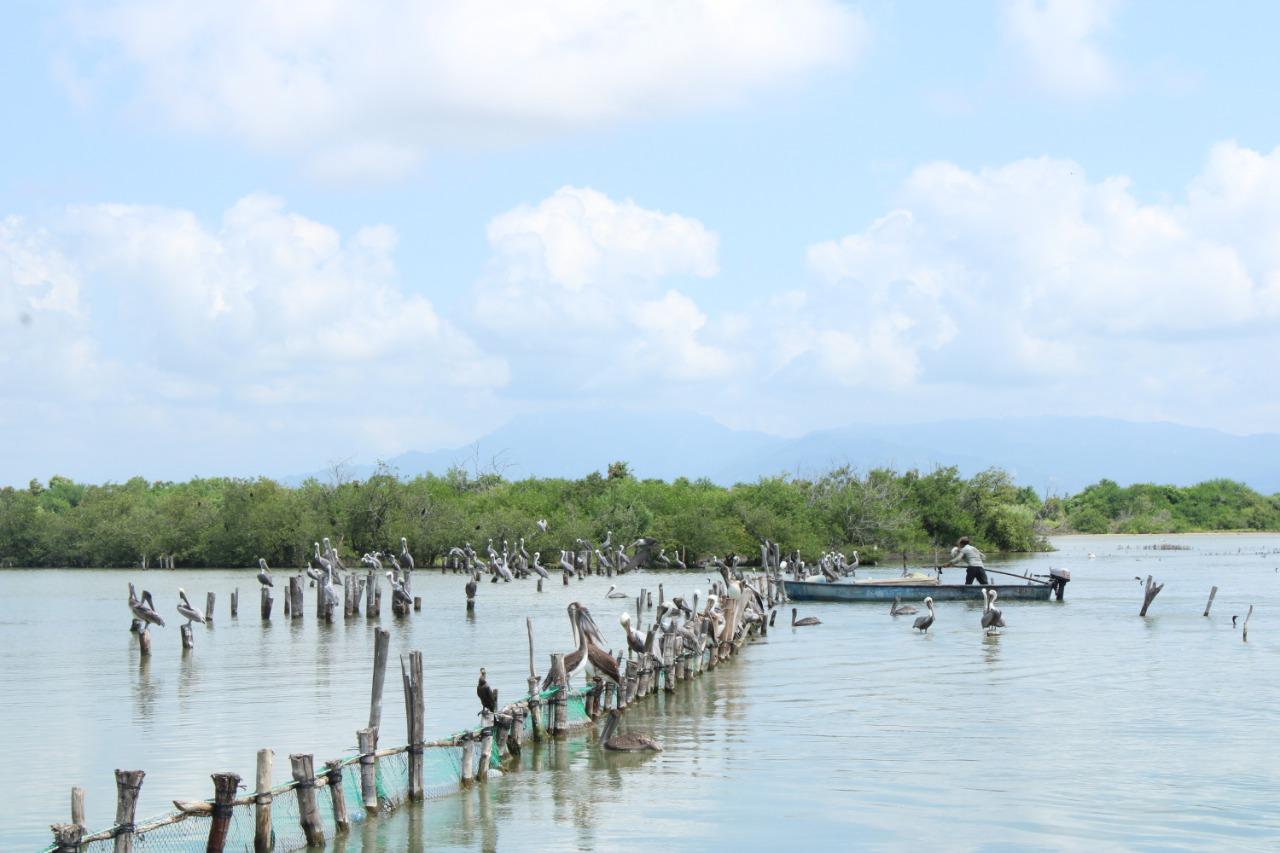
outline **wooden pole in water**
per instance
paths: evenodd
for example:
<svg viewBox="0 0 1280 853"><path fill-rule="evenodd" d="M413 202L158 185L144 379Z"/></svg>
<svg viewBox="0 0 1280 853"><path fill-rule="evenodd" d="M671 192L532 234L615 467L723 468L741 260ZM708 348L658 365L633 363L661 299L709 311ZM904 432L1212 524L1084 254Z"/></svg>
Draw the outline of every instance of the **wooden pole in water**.
<svg viewBox="0 0 1280 853"><path fill-rule="evenodd" d="M134 848L135 816L138 796L145 776L145 770L122 770L116 769L115 773L117 789L117 803L115 819L114 853L132 853Z"/></svg>
<svg viewBox="0 0 1280 853"><path fill-rule="evenodd" d="M1249 621L1255 606L1250 605L1243 624L1242 631L1242 641L1247 642L1248 628Z"/></svg>
<svg viewBox="0 0 1280 853"><path fill-rule="evenodd" d="M422 598L419 596L415 596L413 599L413 608L415 612L421 611L422 607Z"/></svg>
<svg viewBox="0 0 1280 853"><path fill-rule="evenodd" d="M474 768L474 742L472 732L467 732L462 735L462 752L461 783L463 787L470 786L473 780Z"/></svg>
<svg viewBox="0 0 1280 853"><path fill-rule="evenodd" d="M299 810L300 824L309 846L324 846L325 839L316 801L313 755L308 754L290 754L292 778L297 782L295 787Z"/></svg>
<svg viewBox="0 0 1280 853"><path fill-rule="evenodd" d="M367 618L371 618L378 614L375 609L375 592L377 585L377 579L371 570L367 576L365 588L366 603L365 610L365 614Z"/></svg>
<svg viewBox="0 0 1280 853"><path fill-rule="evenodd" d="M1204 617L1208 617L1215 597L1218 590L1218 586L1212 586L1203 615Z"/></svg>
<svg viewBox="0 0 1280 853"><path fill-rule="evenodd" d="M406 720L409 742L408 748L409 764L409 799L420 800L423 796L423 770L424 706L422 676L422 655L420 651L410 651L407 662L405 657L401 655L402 677L405 692Z"/></svg>
<svg viewBox="0 0 1280 853"><path fill-rule="evenodd" d="M238 586L232 590L230 601L230 614L232 618L238 617Z"/></svg>
<svg viewBox="0 0 1280 853"><path fill-rule="evenodd" d="M304 593L303 580L301 576L295 576L290 578L290 583L289 594L291 598L291 614L292 618L301 618L304 614Z"/></svg>
<svg viewBox="0 0 1280 853"><path fill-rule="evenodd" d="M494 713L485 708L481 714L481 732L480 759L477 771L477 779L482 782L487 779L492 752L494 723Z"/></svg>
<svg viewBox="0 0 1280 853"><path fill-rule="evenodd" d="M263 586L260 593L260 616L263 621L268 621L271 617L271 612L273 604L273 600L270 588ZM286 614L288 611L288 598L286 598Z"/></svg>
<svg viewBox="0 0 1280 853"><path fill-rule="evenodd" d="M553 653L551 657L551 667L550 672L551 682L558 690L552 698L553 709L549 727L552 736L560 736L567 727L567 677L564 665L564 653Z"/></svg>
<svg viewBox="0 0 1280 853"><path fill-rule="evenodd" d="M191 623L180 625L180 631L182 646L183 650L189 650L193 648L194 644L193 633Z"/></svg>
<svg viewBox="0 0 1280 853"><path fill-rule="evenodd" d="M376 788L376 769L377 729L370 727L358 731L357 735L360 758L361 790L364 808L368 814L377 814L379 807Z"/></svg>
<svg viewBox="0 0 1280 853"><path fill-rule="evenodd" d="M1163 584L1157 584L1153 582L1153 578L1150 574L1146 581L1144 592L1144 600L1142 608L1139 615L1144 618L1151 603L1163 588Z"/></svg>
<svg viewBox="0 0 1280 853"><path fill-rule="evenodd" d="M205 613L206 625L211 627L214 621L213 617L214 613L214 608L216 596L214 592L208 592L206 598L206 604Z"/></svg>
<svg viewBox="0 0 1280 853"><path fill-rule="evenodd" d="M51 826L54 837L54 853L77 853L80 848L80 840L84 833L83 827L75 822L67 824L55 824Z"/></svg>
<svg viewBox="0 0 1280 853"><path fill-rule="evenodd" d="M235 798L241 777L233 772L212 774L215 790L211 822L207 840L206 853L222 853L225 846L229 827L233 812L232 802Z"/></svg>
<svg viewBox="0 0 1280 853"><path fill-rule="evenodd" d="M335 824L336 833L343 833L348 831L350 827L350 820L345 799L345 792L343 786L343 771L341 759L335 759L326 763L326 778L330 794Z"/></svg>
<svg viewBox="0 0 1280 853"><path fill-rule="evenodd" d="M149 656L151 649L151 638L149 632L149 627L146 623L142 623L141 628L137 635L139 650L141 656Z"/></svg>
<svg viewBox="0 0 1280 853"><path fill-rule="evenodd" d="M81 826L82 830L87 830L87 826L84 814L84 789L80 787L73 787L71 791L71 823Z"/></svg>
<svg viewBox="0 0 1280 853"><path fill-rule="evenodd" d="M291 616L291 607L292 591L291 587L293 583L294 579L290 577L288 584L284 590L283 607L283 612L284 616L289 617Z"/></svg>
<svg viewBox="0 0 1280 853"><path fill-rule="evenodd" d="M375 641L369 727L377 732L380 726L382 700L388 656L389 644L389 631L385 629L375 629Z"/></svg>
<svg viewBox="0 0 1280 853"><path fill-rule="evenodd" d="M255 821L254 847L255 853L269 853L272 846L271 802L273 750L269 749L262 749L257 752L254 805Z"/></svg>

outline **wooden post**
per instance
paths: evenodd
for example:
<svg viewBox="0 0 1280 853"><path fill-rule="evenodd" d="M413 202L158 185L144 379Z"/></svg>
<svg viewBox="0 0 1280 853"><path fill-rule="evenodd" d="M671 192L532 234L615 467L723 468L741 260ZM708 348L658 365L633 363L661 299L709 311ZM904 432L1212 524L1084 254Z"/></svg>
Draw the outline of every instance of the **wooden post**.
<svg viewBox="0 0 1280 853"><path fill-rule="evenodd" d="M536 584L536 591L539 593L543 592L543 580L540 576Z"/></svg>
<svg viewBox="0 0 1280 853"><path fill-rule="evenodd" d="M350 829L350 820L345 799L345 792L343 788L343 772L341 759L335 759L326 763L326 777L330 794L335 824L336 833L344 833Z"/></svg>
<svg viewBox="0 0 1280 853"><path fill-rule="evenodd" d="M270 620L273 601L270 588L263 586L260 593L260 613L262 621L266 621ZM287 605L288 603L288 598L286 598L286 615L288 611Z"/></svg>
<svg viewBox="0 0 1280 853"><path fill-rule="evenodd" d="M367 576L365 588L366 602L366 617L371 618L378 614L375 608L375 591L377 587L377 579L371 570Z"/></svg>
<svg viewBox="0 0 1280 853"><path fill-rule="evenodd" d="M79 826L84 830L88 830L84 814L84 789L80 787L73 787L71 791L71 822Z"/></svg>
<svg viewBox="0 0 1280 853"><path fill-rule="evenodd" d="M117 803L115 819L114 853L132 853L134 848L135 816L138 795L145 776L145 770L122 770L116 769L115 773L117 789Z"/></svg>
<svg viewBox="0 0 1280 853"><path fill-rule="evenodd" d="M534 659L534 647L533 630L531 617L526 617L526 627L528 639L529 684L529 693L531 696L536 693L537 683Z"/></svg>
<svg viewBox="0 0 1280 853"><path fill-rule="evenodd" d="M180 631L182 646L183 650L190 650L194 647L193 631L190 623L180 625Z"/></svg>
<svg viewBox="0 0 1280 853"><path fill-rule="evenodd" d="M389 631L384 629L375 629L375 641L369 727L375 731L380 728L382 698L388 657L389 641Z"/></svg>
<svg viewBox="0 0 1280 853"><path fill-rule="evenodd" d="M325 839L316 801L313 756L309 754L290 754L292 777L295 781L301 827L306 838L308 846L324 846Z"/></svg>
<svg viewBox="0 0 1280 853"><path fill-rule="evenodd" d="M494 713L485 708L481 714L481 735L480 760L477 772L477 779L483 781L487 779L492 752L494 723Z"/></svg>
<svg viewBox="0 0 1280 853"><path fill-rule="evenodd" d="M462 753L461 782L464 787L468 786L472 783L474 772L474 744L473 737L471 732L465 732L462 736Z"/></svg>
<svg viewBox="0 0 1280 853"><path fill-rule="evenodd" d="M524 740L524 719L527 713L526 706L518 704L511 709L511 726L507 744L509 754L519 756L522 752Z"/></svg>
<svg viewBox="0 0 1280 853"><path fill-rule="evenodd" d="M542 729L540 715L541 701L537 698L536 683L536 679L530 679L534 682L534 686L530 691L530 697L528 701L529 712L531 719L531 735L534 741L539 741L542 736Z"/></svg>
<svg viewBox="0 0 1280 853"><path fill-rule="evenodd" d="M350 618L353 614L354 603L353 598L353 577L349 574L343 580L343 610L344 618Z"/></svg>
<svg viewBox="0 0 1280 853"><path fill-rule="evenodd" d="M1145 584L1143 605L1140 612L1140 617L1145 617L1148 609L1151 603L1163 588L1163 584L1157 584L1153 582L1153 577L1149 575Z"/></svg>
<svg viewBox="0 0 1280 853"><path fill-rule="evenodd" d="M420 800L423 796L423 770L422 745L424 738L424 706L422 676L422 655L420 651L410 651L407 662L405 656L401 656L402 677L406 709L406 721L408 738L409 796L410 800Z"/></svg>
<svg viewBox="0 0 1280 853"><path fill-rule="evenodd" d="M241 777L234 773L217 773L212 775L215 789L212 816L207 840L206 853L222 853L227 839L227 835L233 812L233 803Z"/></svg>
<svg viewBox="0 0 1280 853"><path fill-rule="evenodd" d="M289 580L290 614L292 618L301 618L304 614L304 594L303 581L301 576L293 576Z"/></svg>
<svg viewBox="0 0 1280 853"><path fill-rule="evenodd" d="M1218 587L1216 586L1212 586L1206 606L1203 614L1204 618L1209 616L1211 607L1214 601Z"/></svg>
<svg viewBox="0 0 1280 853"><path fill-rule="evenodd" d="M607 713L615 704L616 684L612 681L605 682L605 692L603 701L603 705L601 710Z"/></svg>
<svg viewBox="0 0 1280 853"><path fill-rule="evenodd" d="M376 616L380 615L380 611L382 594L380 586L376 586L374 596L374 615Z"/></svg>
<svg viewBox="0 0 1280 853"><path fill-rule="evenodd" d="M316 617L319 619L324 619L326 615L324 601L324 584L317 581L314 585L316 593Z"/></svg>
<svg viewBox="0 0 1280 853"><path fill-rule="evenodd" d="M371 727L357 731L358 746L360 757L361 791L364 807L367 813L376 814L379 809L376 787L376 768L377 730Z"/></svg>
<svg viewBox="0 0 1280 853"><path fill-rule="evenodd" d="M206 607L204 613L205 613L206 625L212 626L214 621L214 613L215 599L216 597L214 592L208 592L206 598Z"/></svg>
<svg viewBox="0 0 1280 853"><path fill-rule="evenodd" d="M553 708L549 722L549 733L555 736L562 734L567 726L566 722L567 714L567 678L564 666L564 653L553 653L551 657L551 683L558 688L556 693L551 699Z"/></svg>
<svg viewBox="0 0 1280 853"><path fill-rule="evenodd" d="M84 833L83 827L75 822L67 824L55 824L51 826L54 837L54 853L77 853L80 848L80 840Z"/></svg>
<svg viewBox="0 0 1280 853"><path fill-rule="evenodd" d="M283 612L284 616L289 617L291 616L291 607L292 591L288 586L284 589L283 608ZM289 581L289 585L292 585L293 580L292 577Z"/></svg>
<svg viewBox="0 0 1280 853"><path fill-rule="evenodd" d="M1243 624L1242 631L1242 641L1247 642L1248 628L1249 621L1255 606L1250 605Z"/></svg>
<svg viewBox="0 0 1280 853"><path fill-rule="evenodd" d="M413 608L415 612L421 611L422 607L422 598L419 596L414 596L413 601Z"/></svg>
<svg viewBox="0 0 1280 853"><path fill-rule="evenodd" d="M140 630L137 634L139 651L141 656L149 656L151 649L151 639L148 625L143 623Z"/></svg>
<svg viewBox="0 0 1280 853"><path fill-rule="evenodd" d="M230 601L230 614L232 618L238 617L238 586L232 590Z"/></svg>
<svg viewBox="0 0 1280 853"><path fill-rule="evenodd" d="M255 821L254 847L255 853L269 853L272 847L272 830L271 815L272 793L271 795L273 753L272 749L260 749L257 754L254 803Z"/></svg>

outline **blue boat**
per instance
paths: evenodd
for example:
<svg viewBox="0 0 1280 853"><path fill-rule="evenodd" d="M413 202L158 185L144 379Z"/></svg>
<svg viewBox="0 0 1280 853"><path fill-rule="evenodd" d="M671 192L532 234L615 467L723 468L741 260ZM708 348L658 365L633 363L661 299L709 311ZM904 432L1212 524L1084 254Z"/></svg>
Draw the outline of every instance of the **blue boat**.
<svg viewBox="0 0 1280 853"><path fill-rule="evenodd" d="M851 602L890 602L899 597L904 602L920 602L926 597L932 597L935 602L963 600L981 601L984 587L977 584L948 584L872 582L847 582L797 581L783 579L786 596L794 601ZM1001 601L1048 601L1054 595L1062 601L1066 584L1070 579L1069 573L1055 569L1048 579L1028 578L1022 583L992 584L985 587L997 591Z"/></svg>

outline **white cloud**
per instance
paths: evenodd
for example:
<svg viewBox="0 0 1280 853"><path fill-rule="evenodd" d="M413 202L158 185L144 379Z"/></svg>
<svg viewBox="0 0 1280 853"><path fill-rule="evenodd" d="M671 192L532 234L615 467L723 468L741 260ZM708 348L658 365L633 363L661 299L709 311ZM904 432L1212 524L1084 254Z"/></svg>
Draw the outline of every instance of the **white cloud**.
<svg viewBox="0 0 1280 853"><path fill-rule="evenodd" d="M488 395L507 382L507 366L441 317L426 298L403 290L394 264L395 232L386 226L366 227L346 237L331 227L286 210L280 199L254 194L235 203L212 228L188 210L134 205L98 204L72 207L39 226L13 217L0 223L0 337L0 403L12 408L38 406L53 413L48 427L73 422L88 405L94 408L105 440L121 427L145 436L161 422L219 419L211 442L262 434L265 424L281 418L319 444L371 453L385 451L392 421L402 442L419 442L455 401ZM368 435L365 422L380 417L379 436ZM458 410L459 430L467 414Z"/></svg>
<svg viewBox="0 0 1280 853"><path fill-rule="evenodd" d="M117 0L78 17L78 29L91 44L104 43L136 70L143 97L182 127L233 135L266 150L304 154L317 172L387 174L413 167L427 146L458 136L500 141L608 122L661 115L726 103L780 80L853 60L861 51L867 30L860 13L835 0L692 0L680 3L654 3L643 0L601 3L572 0L508 3L491 0L372 0L361 4L332 0L232 0L216 4L146 0Z"/></svg>
<svg viewBox="0 0 1280 853"><path fill-rule="evenodd" d="M1098 43L1099 36L1109 28L1117 0L1005 0L1003 22L1006 35L1041 86L1054 93L1071 97L1084 97L1109 93L1117 87L1119 80L1117 69Z"/></svg>

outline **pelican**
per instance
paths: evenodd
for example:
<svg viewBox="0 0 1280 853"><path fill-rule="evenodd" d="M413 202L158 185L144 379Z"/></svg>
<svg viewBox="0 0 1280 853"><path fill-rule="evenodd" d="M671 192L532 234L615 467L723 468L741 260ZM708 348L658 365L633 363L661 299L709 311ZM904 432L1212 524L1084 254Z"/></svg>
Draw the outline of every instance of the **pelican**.
<svg viewBox="0 0 1280 853"><path fill-rule="evenodd" d="M406 607L412 603L412 599L402 584L396 578L395 573L387 570L386 574L393 593L393 600L398 601ZM336 585L335 588L333 603L337 603ZM326 587L326 596L329 588L330 587Z"/></svg>
<svg viewBox="0 0 1280 853"><path fill-rule="evenodd" d="M262 586L269 587L275 586L269 573L267 564L264 558L258 558L259 570L256 578Z"/></svg>
<svg viewBox="0 0 1280 853"><path fill-rule="evenodd" d="M625 632L628 646L631 650L639 654L645 651L645 636L631 627L631 618L629 613L624 612L619 616L619 621Z"/></svg>
<svg viewBox="0 0 1280 853"><path fill-rule="evenodd" d="M466 596L469 601L474 599L478 588L477 579L477 575L473 572L465 587Z"/></svg>
<svg viewBox="0 0 1280 853"><path fill-rule="evenodd" d="M895 596L890 612L891 616L911 615L919 612L914 606L901 604L900 596Z"/></svg>
<svg viewBox="0 0 1280 853"><path fill-rule="evenodd" d="M626 598L630 597L627 594L617 590L616 585L611 585L606 595L606 598L615 599Z"/></svg>
<svg viewBox="0 0 1280 853"><path fill-rule="evenodd" d="M536 522L536 526L544 533L546 533L548 529L548 523L546 519L540 519Z"/></svg>
<svg viewBox="0 0 1280 853"><path fill-rule="evenodd" d="M497 691L492 688L486 681L486 670L481 668L478 682L476 690L477 695L484 709L496 713L497 707Z"/></svg>
<svg viewBox="0 0 1280 853"><path fill-rule="evenodd" d="M934 622L933 598L927 596L924 600L924 604L928 612L926 615L920 616L913 622L913 629L919 630L925 634Z"/></svg>
<svg viewBox="0 0 1280 853"><path fill-rule="evenodd" d="M791 625L794 627L820 625L822 621L816 617L810 616L797 620L797 609L793 607Z"/></svg>
<svg viewBox="0 0 1280 853"><path fill-rule="evenodd" d="M549 578L549 574L547 570L540 562L540 551L535 551L532 560L529 564L529 568L541 578L545 579Z"/></svg>
<svg viewBox="0 0 1280 853"><path fill-rule="evenodd" d="M145 629L150 624L155 624L164 627L165 623L163 619L156 611L149 592L144 590L141 600L136 596L134 585L129 583L129 607L134 616L143 623Z"/></svg>
<svg viewBox="0 0 1280 853"><path fill-rule="evenodd" d="M407 539L402 536L400 540L401 545L400 560L411 572L415 567L414 560L408 548Z"/></svg>
<svg viewBox="0 0 1280 853"><path fill-rule="evenodd" d="M670 566L671 562L665 553L665 549L660 548L659 554L655 557L655 561L665 567Z"/></svg>
<svg viewBox="0 0 1280 853"><path fill-rule="evenodd" d="M198 609L191 605L184 590L179 587L179 603L177 606L178 613L187 620L187 627L194 621L202 623L206 622L205 615Z"/></svg>
<svg viewBox="0 0 1280 853"><path fill-rule="evenodd" d="M1001 610L994 605L998 595L996 590L983 588L984 608L981 620L981 625L988 634L998 633L998 629L1005 626Z"/></svg>
<svg viewBox="0 0 1280 853"><path fill-rule="evenodd" d="M604 749L612 751L638 752L643 751L662 751L662 747L650 737L641 734L629 732L614 736L614 732L617 727L620 713L615 709L610 711L600 736L600 743Z"/></svg>
<svg viewBox="0 0 1280 853"><path fill-rule="evenodd" d="M1087 559L1091 560L1096 559L1096 555L1094 553L1090 552L1087 555Z"/></svg>

